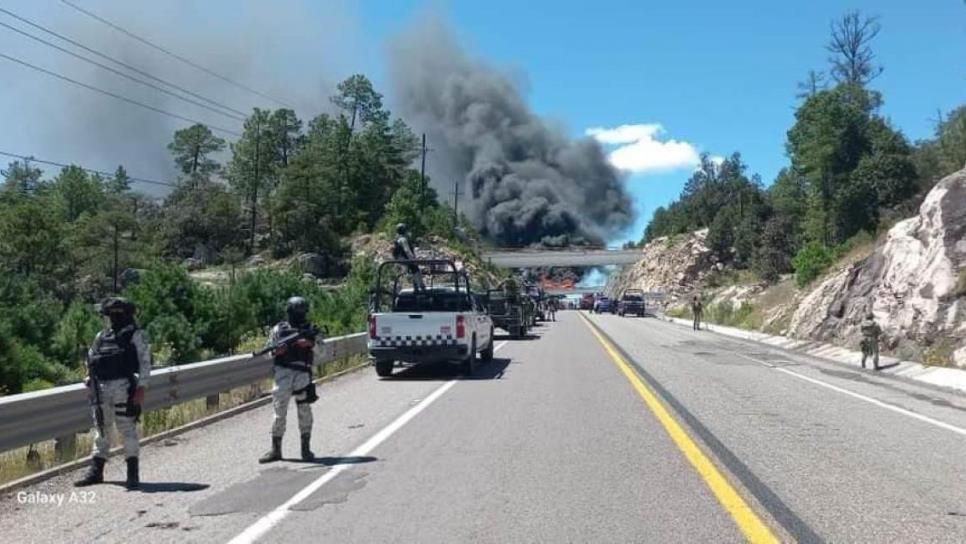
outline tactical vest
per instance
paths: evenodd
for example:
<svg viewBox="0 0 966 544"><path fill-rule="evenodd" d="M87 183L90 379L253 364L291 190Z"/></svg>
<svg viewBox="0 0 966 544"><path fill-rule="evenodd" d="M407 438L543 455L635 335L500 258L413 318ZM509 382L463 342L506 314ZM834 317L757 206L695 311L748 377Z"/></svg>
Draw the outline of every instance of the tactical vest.
<svg viewBox="0 0 966 544"><path fill-rule="evenodd" d="M406 245L409 242L403 237L397 237L394 243L392 254L394 259L399 260L408 260L410 257L407 250Z"/></svg>
<svg viewBox="0 0 966 544"><path fill-rule="evenodd" d="M139 370L139 361L137 349L132 343L133 334L139 329L132 325L117 331L111 330L103 331L93 347L89 362L91 371L98 380L131 379Z"/></svg>
<svg viewBox="0 0 966 544"><path fill-rule="evenodd" d="M300 370L307 369L311 370L311 365L314 361L314 357L313 348L299 348L295 342L287 347L284 354L274 357L274 363L280 366ZM298 333L301 329L292 325L285 320L278 325L277 340Z"/></svg>

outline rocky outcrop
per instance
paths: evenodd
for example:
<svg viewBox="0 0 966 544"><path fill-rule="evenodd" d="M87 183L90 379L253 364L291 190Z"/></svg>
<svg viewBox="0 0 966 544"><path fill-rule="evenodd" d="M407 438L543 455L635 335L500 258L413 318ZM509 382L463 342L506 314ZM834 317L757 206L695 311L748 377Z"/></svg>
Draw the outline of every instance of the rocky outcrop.
<svg viewBox="0 0 966 544"><path fill-rule="evenodd" d="M712 251L706 246L707 228L693 233L655 239L641 248L641 259L635 264L625 266L620 270L610 275L605 292L612 297L616 297L625 290L630 288L643 290L647 292L660 292L665 294L669 303L687 297L702 285L715 268L721 267Z"/></svg>
<svg viewBox="0 0 966 544"><path fill-rule="evenodd" d="M884 347L905 358L920 358L928 349L943 349L958 366L966 366L966 293L961 292L963 277L966 272L966 168L941 180L927 196L916 216L896 224L889 232L886 241L867 258L828 276L803 298L791 320L789 331L794 336L847 344L858 343L858 324L867 311L872 311L884 332Z"/></svg>

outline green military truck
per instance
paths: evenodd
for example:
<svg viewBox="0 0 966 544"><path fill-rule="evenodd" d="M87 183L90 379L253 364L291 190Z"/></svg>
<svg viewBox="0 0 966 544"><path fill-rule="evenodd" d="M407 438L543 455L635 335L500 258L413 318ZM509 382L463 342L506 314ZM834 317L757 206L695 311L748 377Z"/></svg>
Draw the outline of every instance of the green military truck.
<svg viewBox="0 0 966 544"><path fill-rule="evenodd" d="M525 298L521 294L513 281L505 281L493 289L487 291L484 301L489 315L495 327L505 330L514 338L521 338L526 336L529 328L529 315L526 308Z"/></svg>

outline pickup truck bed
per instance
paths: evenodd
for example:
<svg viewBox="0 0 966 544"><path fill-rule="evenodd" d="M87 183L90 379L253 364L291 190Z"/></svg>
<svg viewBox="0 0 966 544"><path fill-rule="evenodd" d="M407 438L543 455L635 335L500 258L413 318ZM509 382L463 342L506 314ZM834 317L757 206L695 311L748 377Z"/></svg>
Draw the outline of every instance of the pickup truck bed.
<svg viewBox="0 0 966 544"><path fill-rule="evenodd" d="M460 362L466 372L472 372L477 352L481 352L484 360L492 358L493 343L492 324L489 318L466 293L441 292L403 293L395 301L393 311L371 314L369 318L369 330L368 351L380 376L390 376L395 362L414 363L424 363L454 361Z"/></svg>

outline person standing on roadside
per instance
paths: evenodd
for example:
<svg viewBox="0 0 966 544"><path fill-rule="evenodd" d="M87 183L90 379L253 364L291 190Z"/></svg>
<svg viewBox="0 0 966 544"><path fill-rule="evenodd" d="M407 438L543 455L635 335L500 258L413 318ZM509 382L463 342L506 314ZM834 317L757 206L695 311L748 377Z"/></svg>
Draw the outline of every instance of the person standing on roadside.
<svg viewBox="0 0 966 544"><path fill-rule="evenodd" d="M272 392L274 416L271 431L271 449L258 459L259 463L271 463L282 459L282 443L290 400L295 399L301 446L301 458L305 461L313 461L315 456L310 447L313 418L311 404L318 400L315 385L312 380L312 366L314 362L314 349L319 338L319 331L308 321L309 305L305 297L295 296L288 299L286 306L286 318L272 329L265 349L271 351L273 358L273 372L274 386Z"/></svg>
<svg viewBox="0 0 966 544"><path fill-rule="evenodd" d="M114 425L121 436L127 467L127 477L125 485L129 490L139 488L139 444L136 425L140 415L145 391L151 368L151 353L145 333L135 322L135 305L122 297L114 297L106 300L100 305L100 313L109 319L109 325L97 335L88 353L86 384L89 390L96 432L90 466L84 477L74 483L77 488L103 483L104 468L110 449L109 432Z"/></svg>
<svg viewBox="0 0 966 544"><path fill-rule="evenodd" d="M875 322L873 311L869 311L862 322L860 328L863 338L861 342L862 356L861 366L866 369L866 359L872 357L873 370L879 370L879 338L882 332L881 327Z"/></svg>
<svg viewBox="0 0 966 544"><path fill-rule="evenodd" d="M697 295L694 295L692 299L691 306L693 317L693 330L700 330L700 324L702 317L703 311L703 307L702 303Z"/></svg>

